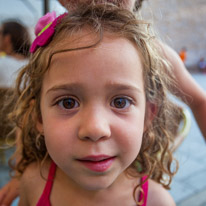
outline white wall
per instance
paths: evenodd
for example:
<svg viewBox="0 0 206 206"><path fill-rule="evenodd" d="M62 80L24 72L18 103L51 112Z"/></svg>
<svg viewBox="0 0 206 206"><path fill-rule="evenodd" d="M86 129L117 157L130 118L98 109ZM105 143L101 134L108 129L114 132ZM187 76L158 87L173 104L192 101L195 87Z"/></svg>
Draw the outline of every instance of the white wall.
<svg viewBox="0 0 206 206"><path fill-rule="evenodd" d="M188 52L188 57L186 63L188 67L194 66L201 57L206 57L206 0L146 0L143 5L142 11L142 15L146 18L151 20L152 18L157 29L163 40L172 46L178 53L183 46L187 47Z"/></svg>

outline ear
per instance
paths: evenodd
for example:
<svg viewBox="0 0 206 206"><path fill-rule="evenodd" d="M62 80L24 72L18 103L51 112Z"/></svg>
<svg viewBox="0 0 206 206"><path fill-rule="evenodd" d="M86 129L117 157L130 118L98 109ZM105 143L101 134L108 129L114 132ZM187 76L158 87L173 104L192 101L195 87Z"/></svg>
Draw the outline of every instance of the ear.
<svg viewBox="0 0 206 206"><path fill-rule="evenodd" d="M148 101L146 103L146 107L145 118L144 131L146 131L146 130L152 123L152 122L156 116L158 112L158 108L156 104Z"/></svg>

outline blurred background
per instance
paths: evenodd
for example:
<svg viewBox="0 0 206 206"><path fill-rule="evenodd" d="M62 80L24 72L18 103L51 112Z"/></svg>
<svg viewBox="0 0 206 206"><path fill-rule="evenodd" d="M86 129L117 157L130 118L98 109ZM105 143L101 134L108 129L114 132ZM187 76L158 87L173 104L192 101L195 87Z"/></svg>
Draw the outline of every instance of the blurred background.
<svg viewBox="0 0 206 206"><path fill-rule="evenodd" d="M173 48L179 53L184 48L186 51L186 55L185 64L188 70L200 86L206 90L206 73L199 72L197 65L199 60L202 58L206 58L206 0L146 0L141 11L142 16L152 22L155 26L157 32L160 36L163 42L165 42ZM206 145L192 114L189 108L181 102L179 102L180 105L187 109L189 117L188 133L185 139L175 153L176 158L180 161L180 168L178 173L175 177L171 187L171 193L175 200L178 206L206 206ZM20 20L24 25L28 27L32 37L34 38L34 27L38 19L46 12L55 10L57 15L62 13L66 10L59 4L57 0L0 0L0 23L5 20L16 19ZM0 188L9 180L9 169L6 162L13 151L11 148L4 151L0 150Z"/></svg>
<svg viewBox="0 0 206 206"><path fill-rule="evenodd" d="M163 41L167 43L179 53L181 49L185 47L187 50L187 58L185 63L190 69L194 69L199 59L206 56L206 50L205 52L206 44L206 0L167 0L169 1L161 0L145 0L143 3L143 7L141 10L143 17L153 22L156 28L158 33L161 37ZM0 23L5 20L10 19L18 19L28 27L31 29L31 33L33 36L33 28L37 22L38 18L48 11L56 11L58 15L66 10L62 7L57 0L0 0Z"/></svg>
<svg viewBox="0 0 206 206"><path fill-rule="evenodd" d="M146 0L143 4L142 14L145 18L153 21L159 34L164 42L165 42L173 48L179 53L184 46L187 50L187 56L185 64L190 69L194 69L197 65L198 60L203 57L206 58L206 0Z"/></svg>
<svg viewBox="0 0 206 206"><path fill-rule="evenodd" d="M58 15L65 12L65 8L61 6L57 0L0 0L0 23L6 20L10 20L14 19L19 21L23 24L29 29L32 36L34 39L34 32L33 28L34 28L39 18L46 13L50 11L56 11L57 16Z"/></svg>

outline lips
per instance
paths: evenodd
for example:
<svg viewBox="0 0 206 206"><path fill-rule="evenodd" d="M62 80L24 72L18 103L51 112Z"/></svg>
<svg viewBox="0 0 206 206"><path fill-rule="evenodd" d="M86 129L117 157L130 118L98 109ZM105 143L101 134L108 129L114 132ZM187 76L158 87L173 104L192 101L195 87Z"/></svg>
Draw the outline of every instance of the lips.
<svg viewBox="0 0 206 206"><path fill-rule="evenodd" d="M114 161L115 159L115 157L113 157L105 155L100 155L96 156L88 156L77 160L80 162L80 163L92 171L97 172L104 172L108 170Z"/></svg>

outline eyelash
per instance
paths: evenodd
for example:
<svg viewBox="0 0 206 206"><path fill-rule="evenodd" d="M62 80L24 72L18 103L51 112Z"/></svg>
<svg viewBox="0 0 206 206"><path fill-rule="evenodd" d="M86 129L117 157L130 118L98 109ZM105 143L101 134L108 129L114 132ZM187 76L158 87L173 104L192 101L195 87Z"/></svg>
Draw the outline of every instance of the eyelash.
<svg viewBox="0 0 206 206"><path fill-rule="evenodd" d="M76 108L80 106L79 100L78 102L75 98L71 97L65 97L63 98L62 98L56 101L54 105L58 105L59 106L63 109L67 110L71 110ZM127 109L133 104L134 104L133 100L127 97L117 97L113 99L110 105L116 109L120 110L123 109ZM63 102L66 100L71 102L69 103L74 103L73 104L71 108L66 108L64 104L64 103L68 103L69 102ZM125 105L121 106L120 104L120 107L116 106L115 105L115 101L118 100L121 105L121 100L124 100L123 104Z"/></svg>

